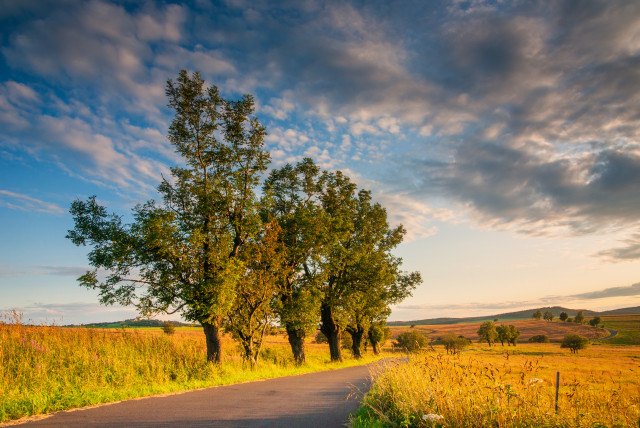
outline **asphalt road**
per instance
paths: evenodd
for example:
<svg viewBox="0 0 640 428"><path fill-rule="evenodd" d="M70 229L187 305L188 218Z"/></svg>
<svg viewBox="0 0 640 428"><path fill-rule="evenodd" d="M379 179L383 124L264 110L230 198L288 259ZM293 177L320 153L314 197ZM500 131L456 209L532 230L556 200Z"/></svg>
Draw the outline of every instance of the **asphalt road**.
<svg viewBox="0 0 640 428"><path fill-rule="evenodd" d="M370 388L371 380L368 365L349 368L204 389L174 395L144 398L95 407L54 413L44 419L26 422L15 426L36 427L198 427L316 427L328 428L345 426L348 416L358 408L363 394Z"/></svg>

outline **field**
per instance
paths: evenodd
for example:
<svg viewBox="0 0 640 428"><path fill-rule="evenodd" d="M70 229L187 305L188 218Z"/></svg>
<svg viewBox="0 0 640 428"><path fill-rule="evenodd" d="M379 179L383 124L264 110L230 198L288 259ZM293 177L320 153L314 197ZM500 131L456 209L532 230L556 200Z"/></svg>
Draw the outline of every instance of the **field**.
<svg viewBox="0 0 640 428"><path fill-rule="evenodd" d="M438 345L435 352L428 352L412 357L409 362L387 370L377 377L375 386L365 399L365 404L353 418L353 427L413 426L472 427L486 426L507 427L569 427L622 426L637 427L640 422L640 346L617 347L608 345L595 345L574 355L554 344L524 344L516 348L482 347L456 355L447 355ZM555 382L556 372L560 372L558 411L555 413Z"/></svg>
<svg viewBox="0 0 640 428"><path fill-rule="evenodd" d="M556 321L552 322L531 319L533 320L505 321L501 321L495 322L496 325L507 324L513 324L521 333L519 342L526 342L531 336L542 334L547 335L551 341L561 341L564 336L568 333L576 333L581 335L590 339L595 339L605 337L609 335L607 331L599 328L595 328L588 325L581 325ZM477 333L480 323L460 323L462 324L439 325L417 325L413 328L434 339L447 333L452 333L465 336L475 342L479 339ZM403 332L411 328L404 326L398 326L396 327L390 327L392 331L392 338ZM640 316L638 316L638 325L640 325ZM633 316L620 316L623 317L635 317Z"/></svg>
<svg viewBox="0 0 640 428"><path fill-rule="evenodd" d="M307 343L307 363L299 368L294 365L287 339L281 334L267 336L259 367L249 369L242 360L240 350L230 337L223 337L225 360L221 366L207 363L204 335L200 328L185 327L177 328L175 335L165 335L160 328L128 329L103 329L69 328L50 326L27 326L14 323L0 324L0 422L66 409L156 394L171 393L197 388L338 368L367 363L379 358L369 355L361 360L351 359L348 351L343 351L344 363L330 363L327 345Z"/></svg>
<svg viewBox="0 0 640 428"><path fill-rule="evenodd" d="M605 343L619 345L640 345L640 315L608 315L601 317L603 325L607 328L617 331L618 333L615 337L606 340Z"/></svg>
<svg viewBox="0 0 640 428"><path fill-rule="evenodd" d="M595 343L573 355L557 343L539 344L521 343L534 334L547 334L552 341L559 341L568 331L592 338L607 336L606 330L566 323L530 320L505 322L516 326L523 333L518 347L488 346L475 343L464 353L448 356L438 344L430 351L411 357L408 363L385 369L379 376L359 412L352 417L353 427L383 427L387 426L418 427L468 427L485 426L508 427L640 427L640 346L634 346L640 335L640 316L636 315L601 316L605 327L618 331L618 336ZM433 338L449 332L477 340L478 323L413 327ZM557 413L555 409L556 375L560 372ZM407 331L408 327L393 327L394 335Z"/></svg>

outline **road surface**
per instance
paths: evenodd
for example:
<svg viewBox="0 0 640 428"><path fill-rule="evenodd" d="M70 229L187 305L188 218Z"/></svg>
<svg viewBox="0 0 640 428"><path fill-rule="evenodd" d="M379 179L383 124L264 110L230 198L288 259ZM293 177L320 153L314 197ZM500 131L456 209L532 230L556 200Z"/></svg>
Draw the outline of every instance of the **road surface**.
<svg viewBox="0 0 640 428"><path fill-rule="evenodd" d="M136 427L286 427L320 427L324 428L341 427L348 421L348 416L358 408L363 394L370 388L371 379L368 365L348 368L203 389L172 395L131 400L95 407L54 413L44 419L29 421L14 426L23 426L28 428L45 427Z"/></svg>

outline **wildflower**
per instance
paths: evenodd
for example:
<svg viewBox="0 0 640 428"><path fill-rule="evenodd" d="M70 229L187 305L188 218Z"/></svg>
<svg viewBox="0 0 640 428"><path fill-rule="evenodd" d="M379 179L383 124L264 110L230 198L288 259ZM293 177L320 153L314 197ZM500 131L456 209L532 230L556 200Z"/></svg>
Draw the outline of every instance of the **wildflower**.
<svg viewBox="0 0 640 428"><path fill-rule="evenodd" d="M528 385L531 386L533 386L539 383L543 383L544 381L542 379L536 378L532 378L528 381Z"/></svg>
<svg viewBox="0 0 640 428"><path fill-rule="evenodd" d="M434 422L438 422L444 420L444 417L440 415L434 414L426 414L422 416L422 420L423 420Z"/></svg>

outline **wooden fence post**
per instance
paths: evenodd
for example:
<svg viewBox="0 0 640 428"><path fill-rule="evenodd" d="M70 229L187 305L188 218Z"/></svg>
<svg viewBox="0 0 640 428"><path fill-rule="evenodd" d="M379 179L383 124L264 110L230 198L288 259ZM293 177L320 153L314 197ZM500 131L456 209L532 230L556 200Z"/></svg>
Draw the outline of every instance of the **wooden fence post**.
<svg viewBox="0 0 640 428"><path fill-rule="evenodd" d="M558 371L556 375L556 386L555 405L555 411L557 414L558 410L558 406L559 390L560 376L560 372Z"/></svg>

